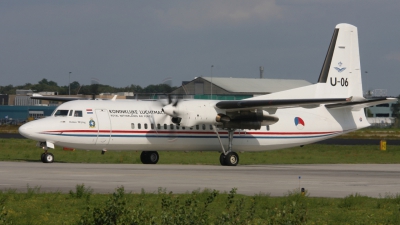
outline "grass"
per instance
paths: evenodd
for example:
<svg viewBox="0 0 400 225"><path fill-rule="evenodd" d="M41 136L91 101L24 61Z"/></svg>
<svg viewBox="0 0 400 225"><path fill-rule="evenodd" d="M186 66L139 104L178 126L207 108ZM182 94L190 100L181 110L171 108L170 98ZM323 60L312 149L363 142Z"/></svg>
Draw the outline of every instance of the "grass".
<svg viewBox="0 0 400 225"><path fill-rule="evenodd" d="M388 145L386 151L379 151L379 145L362 145L354 146L312 144L302 147L298 147L281 150L260 152L246 152L242 153L238 152L240 159L239 165L264 164L366 164L394 164L400 162L400 146L394 145ZM102 155L97 151L75 150L77 151L65 151L58 147L51 151L55 156L55 162L66 163L112 163L141 164L140 157L141 151L109 151ZM31 161L40 162L40 154L44 151L35 146L36 142L28 139L0 139L0 161ZM219 165L219 152L202 152L160 151L160 157L159 164L196 164Z"/></svg>
<svg viewBox="0 0 400 225"><path fill-rule="evenodd" d="M18 133L18 130L19 126L15 125L0 125L0 133Z"/></svg>
<svg viewBox="0 0 400 225"><path fill-rule="evenodd" d="M125 193L122 187L117 188L113 194L95 194L90 187L80 184L67 195L59 192L47 193L41 192L39 187L30 187L28 184L26 192L20 193L12 189L0 191L0 224L110 224L115 220L117 224L162 224L219 224L400 224L400 194L388 194L379 198L371 198L354 193L342 199L334 198L313 198L301 195L298 191L289 192L285 197L271 197L267 194L251 196L237 195L235 188L229 193L221 193L211 190L196 190L191 193L183 194L173 194L162 188L156 193L147 193L143 190L139 193ZM378 146L338 146L313 144L306 146L274 151L251 153L238 153L240 157L240 164L317 164L354 163L400 163L400 146L387 145L387 151L380 151ZM56 162L75 163L140 163L140 151L108 151L105 155L101 155L99 151L64 151L60 147L51 151L55 156ZM39 158L42 150L36 147L34 141L26 139L0 139L0 161L31 161L40 162ZM219 165L218 157L220 153L212 152L160 152L160 164L210 164Z"/></svg>
<svg viewBox="0 0 400 225"><path fill-rule="evenodd" d="M234 188L228 193L220 193L214 190L196 190L191 193L177 195L159 187L158 193L147 193L143 190L139 193L125 193L124 188L119 186L113 194L93 194L90 187L80 184L68 194L57 193L47 193L41 192L39 187L32 188L28 186L26 193L18 193L14 190L0 191L0 224L153 224L400 224L400 195L389 195L378 198L372 198L354 194L348 196L342 199L332 198L311 198L295 190L287 193L285 197L270 197L267 193L253 196L245 196L237 194Z"/></svg>
<svg viewBox="0 0 400 225"><path fill-rule="evenodd" d="M396 139L400 138L400 129L398 128L383 128L370 127L352 132L336 137L336 138L347 139Z"/></svg>

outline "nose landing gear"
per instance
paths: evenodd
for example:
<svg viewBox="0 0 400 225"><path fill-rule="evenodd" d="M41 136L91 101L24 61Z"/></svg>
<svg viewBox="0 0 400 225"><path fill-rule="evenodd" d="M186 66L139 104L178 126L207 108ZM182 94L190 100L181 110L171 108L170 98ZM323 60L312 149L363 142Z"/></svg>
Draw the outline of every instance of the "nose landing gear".
<svg viewBox="0 0 400 225"><path fill-rule="evenodd" d="M54 160L54 155L52 153L48 153L44 152L46 153L42 153L41 157L41 161L44 163L52 163Z"/></svg>
<svg viewBox="0 0 400 225"><path fill-rule="evenodd" d="M50 163L54 162L54 156L53 154L48 152L48 148L46 142L40 142L39 145L44 151L45 152L41 154L41 161L44 163Z"/></svg>

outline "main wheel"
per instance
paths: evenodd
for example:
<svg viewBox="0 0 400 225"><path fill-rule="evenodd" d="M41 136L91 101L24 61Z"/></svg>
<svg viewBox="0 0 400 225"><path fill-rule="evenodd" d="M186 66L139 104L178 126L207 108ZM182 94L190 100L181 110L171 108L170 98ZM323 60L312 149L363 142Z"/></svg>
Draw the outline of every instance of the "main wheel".
<svg viewBox="0 0 400 225"><path fill-rule="evenodd" d="M225 157L224 161L225 165L230 166L236 166L239 162L239 157L237 153L235 152L229 152Z"/></svg>
<svg viewBox="0 0 400 225"><path fill-rule="evenodd" d="M157 151L143 151L141 154L140 158L142 163L145 164L155 164L157 163L159 159L159 155Z"/></svg>
<svg viewBox="0 0 400 225"><path fill-rule="evenodd" d="M157 163L159 159L159 155L157 151L153 151L149 152L149 155L148 160L149 164L155 164Z"/></svg>
<svg viewBox="0 0 400 225"><path fill-rule="evenodd" d="M54 155L51 153L45 153L42 157L42 162L47 163L52 163L54 160Z"/></svg>
<svg viewBox="0 0 400 225"><path fill-rule="evenodd" d="M224 153L221 153L219 160L221 165L224 166L226 166L225 161L225 157Z"/></svg>
<svg viewBox="0 0 400 225"><path fill-rule="evenodd" d="M148 156L148 152L146 151L142 151L141 156L140 154L140 159L143 164L148 164L148 160L147 162Z"/></svg>

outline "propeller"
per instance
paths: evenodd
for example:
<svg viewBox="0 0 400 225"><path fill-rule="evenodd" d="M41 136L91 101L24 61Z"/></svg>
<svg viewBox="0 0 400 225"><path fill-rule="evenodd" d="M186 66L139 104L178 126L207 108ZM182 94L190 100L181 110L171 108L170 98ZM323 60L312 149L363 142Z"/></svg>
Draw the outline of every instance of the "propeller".
<svg viewBox="0 0 400 225"><path fill-rule="evenodd" d="M179 101L178 99L175 99L175 102L173 102L170 94L167 94L168 98L168 105L169 105L173 104L171 105L175 107L178 105Z"/></svg>
<svg viewBox="0 0 400 225"><path fill-rule="evenodd" d="M165 99L161 99L157 101L154 101L154 105L151 109L157 108L162 107L163 115L158 115L160 116L158 121L155 121L155 119L154 115L152 115L148 118L150 123L154 125L154 129L157 135L166 137L168 142L173 142L177 140L177 132L179 132L175 124L179 125L180 119L181 118L174 117L170 115L172 114L165 113L164 108L170 109L169 108L175 109L178 104L178 100L174 101L173 100L170 95L166 95L168 96L168 102L165 101ZM167 117L170 116L173 124L170 123L172 122L167 122ZM164 123L167 124L167 128L165 130ZM158 128L157 124L161 125L160 129ZM179 122L176 120L179 119Z"/></svg>
<svg viewBox="0 0 400 225"><path fill-rule="evenodd" d="M178 118L177 107L179 103L179 101L177 98L174 102L170 94L167 94L168 100L168 104L162 104L164 103L160 101L159 103L163 106L162 109L162 110L166 116L167 115L171 117L171 121L174 123L179 125L181 119L179 116Z"/></svg>
<svg viewBox="0 0 400 225"><path fill-rule="evenodd" d="M165 101L165 99L160 99L156 101L152 101L154 105L153 108L157 108L158 110L161 106L161 110L163 113L164 118L168 116L172 117L171 118L172 123L179 125L180 125L181 119L182 118L178 117L177 108L179 101L180 100L176 99L175 100L170 97L172 96L168 94L164 94L167 96L168 101Z"/></svg>

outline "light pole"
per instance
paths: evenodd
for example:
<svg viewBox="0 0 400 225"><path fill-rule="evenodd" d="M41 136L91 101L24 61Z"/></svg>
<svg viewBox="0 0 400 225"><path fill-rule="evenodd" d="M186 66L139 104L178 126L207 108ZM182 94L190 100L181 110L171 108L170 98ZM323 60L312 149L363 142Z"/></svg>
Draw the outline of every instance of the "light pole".
<svg viewBox="0 0 400 225"><path fill-rule="evenodd" d="M213 73L212 73L214 65L211 65L211 101L212 99L212 85L213 87L212 81Z"/></svg>
<svg viewBox="0 0 400 225"><path fill-rule="evenodd" d="M72 72L69 72L69 96L70 94L70 76Z"/></svg>

